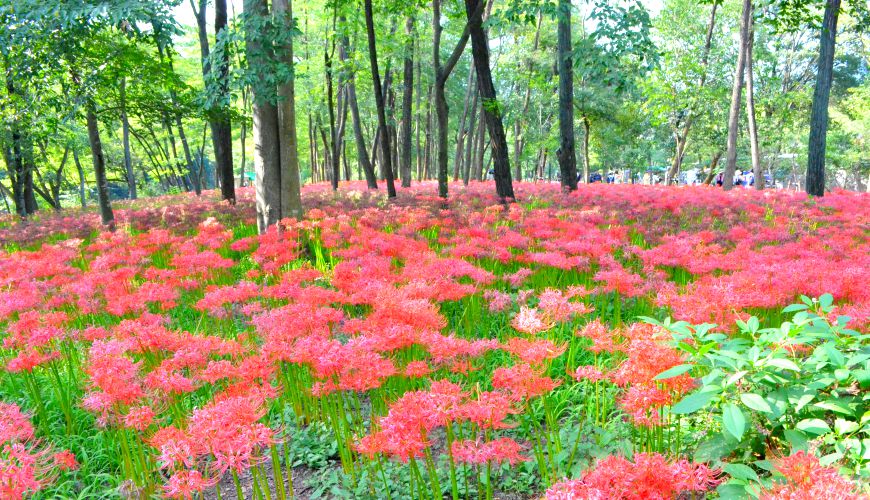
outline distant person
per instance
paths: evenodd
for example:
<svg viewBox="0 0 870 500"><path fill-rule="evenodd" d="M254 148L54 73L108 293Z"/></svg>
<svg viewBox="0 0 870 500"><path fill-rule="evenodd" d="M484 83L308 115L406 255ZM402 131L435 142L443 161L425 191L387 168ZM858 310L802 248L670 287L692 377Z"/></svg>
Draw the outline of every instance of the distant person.
<svg viewBox="0 0 870 500"><path fill-rule="evenodd" d="M723 173L719 173L716 177L716 185L720 187L723 186L724 182L724 175Z"/></svg>

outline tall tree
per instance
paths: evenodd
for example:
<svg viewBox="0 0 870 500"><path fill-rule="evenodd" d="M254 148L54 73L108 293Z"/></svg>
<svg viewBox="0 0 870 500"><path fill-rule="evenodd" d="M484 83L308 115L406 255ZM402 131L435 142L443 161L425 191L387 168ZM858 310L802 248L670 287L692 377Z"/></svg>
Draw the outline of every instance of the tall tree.
<svg viewBox="0 0 870 500"><path fill-rule="evenodd" d="M203 78L206 83L209 120L217 174L221 184L221 198L235 204L235 178L233 172L232 145L232 132L229 111L230 96L229 83L229 65L230 47L226 40L228 31L227 23L228 19L226 0L215 0L215 9L214 26L216 45L215 54L211 54L207 32L207 22L206 18L207 0L199 0L198 9L194 0L190 0L197 22L201 56Z"/></svg>
<svg viewBox="0 0 870 500"><path fill-rule="evenodd" d="M468 29L472 44L472 53L477 74L478 90L480 94L484 121L490 136L491 154L497 195L503 201L513 200L514 196L506 138L503 125L501 107L497 98L491 72L488 42L487 36L483 28L482 11L483 0L465 0L466 13L468 20Z"/></svg>
<svg viewBox="0 0 870 500"><path fill-rule="evenodd" d="M559 75L559 116L560 146L557 152L561 176L561 185L564 191L573 191L577 189L577 175L573 109L574 105L573 84L573 65L571 35L571 0L559 0L557 15L557 63Z"/></svg>
<svg viewBox="0 0 870 500"><path fill-rule="evenodd" d="M829 113L828 109L833 75L833 65L835 49L837 24L841 0L826 0L825 11L820 36L820 44L817 74L812 106L810 122L810 131L808 147L808 160L806 180L806 193L815 196L824 196L825 184L825 163L827 131L829 119Z"/></svg>
<svg viewBox="0 0 870 500"><path fill-rule="evenodd" d="M402 116L400 138L400 173L402 187L410 187L411 183L412 169L411 165L412 157L412 115L414 70L413 53L413 41L415 20L413 15L408 15L406 19L405 33L406 37L404 49L404 64L402 104Z"/></svg>
<svg viewBox="0 0 870 500"><path fill-rule="evenodd" d="M433 62L434 82L432 91L436 118L436 159L439 197L446 198L448 194L448 155L447 151L448 141L448 106L446 96L446 83L463 52L469 38L469 24L465 27L459 40L447 61L442 66L441 61L440 47L443 28L441 24L441 0L433 0ZM477 5L476 9L479 17L483 5Z"/></svg>
<svg viewBox="0 0 870 500"><path fill-rule="evenodd" d="M391 157L390 136L388 132L385 105L385 97L383 93L378 64L374 26L372 0L365 0L365 16L369 54L378 119L379 128L382 132L380 140L382 159L382 163L387 185L388 199L396 197Z"/></svg>
<svg viewBox="0 0 870 500"><path fill-rule="evenodd" d="M752 15L752 0L743 0L738 49L738 54L732 89L731 104L729 113L727 146L726 153L726 163L723 178L723 189L728 190L733 189L737 160L737 145L739 130L739 117L741 106L742 91L744 86L745 65L749 38L749 31Z"/></svg>

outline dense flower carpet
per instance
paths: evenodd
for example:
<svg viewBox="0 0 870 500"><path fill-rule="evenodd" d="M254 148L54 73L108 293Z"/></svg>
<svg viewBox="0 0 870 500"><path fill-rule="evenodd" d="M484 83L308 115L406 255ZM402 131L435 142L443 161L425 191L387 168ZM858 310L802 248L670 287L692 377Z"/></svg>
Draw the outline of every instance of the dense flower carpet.
<svg viewBox="0 0 870 500"><path fill-rule="evenodd" d="M567 196L552 184L517 184L517 203L498 204L490 184L453 185L450 200L439 199L431 182L403 190L394 202L353 182L336 193L323 184L304 188L304 220L288 220L257 235L252 192L243 189L237 206L218 203L215 193L173 196L117 204L118 231L101 233L97 214L87 212L44 214L29 222L0 218L0 498L383 498L628 499L686 498L867 499L870 470L870 194L835 192L815 200L794 192L590 184Z"/></svg>

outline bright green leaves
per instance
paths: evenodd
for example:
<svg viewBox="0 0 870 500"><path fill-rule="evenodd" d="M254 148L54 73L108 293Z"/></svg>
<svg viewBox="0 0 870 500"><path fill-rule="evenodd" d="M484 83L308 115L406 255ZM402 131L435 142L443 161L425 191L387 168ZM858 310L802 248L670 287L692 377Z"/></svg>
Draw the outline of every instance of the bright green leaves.
<svg viewBox="0 0 870 500"><path fill-rule="evenodd" d="M744 393L740 395L740 401L748 407L754 410L766 413L772 413L772 408L763 397L755 393Z"/></svg>
<svg viewBox="0 0 870 500"><path fill-rule="evenodd" d="M739 407L731 403L728 403L723 406L723 413L722 418L723 422L723 426L728 433L739 441L743 438L744 433L746 429L746 419L743 413Z"/></svg>
<svg viewBox="0 0 870 500"><path fill-rule="evenodd" d="M690 394L674 405L671 409L671 413L676 414L691 414L707 406L716 394L712 392L703 392L700 390Z"/></svg>

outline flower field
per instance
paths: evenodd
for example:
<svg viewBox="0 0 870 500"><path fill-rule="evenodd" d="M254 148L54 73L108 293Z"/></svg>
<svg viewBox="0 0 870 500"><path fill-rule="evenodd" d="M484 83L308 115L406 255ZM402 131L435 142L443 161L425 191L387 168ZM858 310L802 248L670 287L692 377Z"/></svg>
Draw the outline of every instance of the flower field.
<svg viewBox="0 0 870 500"><path fill-rule="evenodd" d="M592 184L566 197L555 185L517 184L518 203L500 206L485 183L450 187L455 196L444 203L426 182L390 201L358 184L334 194L326 185L307 186L302 192L307 215L257 236L251 191L234 207L187 195L141 201L116 211L119 230L100 234L96 215L47 216L27 226L0 219L0 365L0 498L183 498L284 500L288 498L455 499L465 498L632 499L685 498L858 499L870 494L870 195L838 192L814 200L792 192Z"/></svg>

